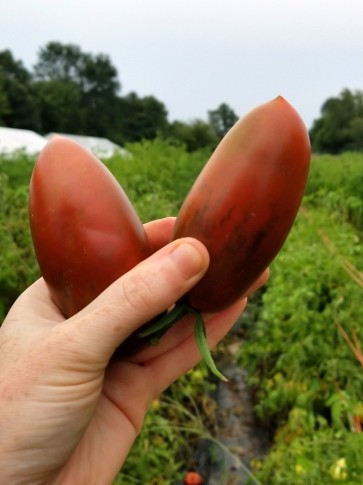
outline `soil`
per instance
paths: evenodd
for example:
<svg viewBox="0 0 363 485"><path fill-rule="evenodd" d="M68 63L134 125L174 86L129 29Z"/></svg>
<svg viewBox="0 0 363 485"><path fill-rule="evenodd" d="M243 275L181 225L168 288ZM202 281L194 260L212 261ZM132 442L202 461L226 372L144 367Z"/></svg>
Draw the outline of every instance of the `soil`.
<svg viewBox="0 0 363 485"><path fill-rule="evenodd" d="M214 398L216 402L216 427L215 440L204 439L200 441L195 457L196 463L196 470L204 477L204 485L243 485L260 484L253 476L251 469L251 462L266 455L271 445L269 434L258 423L254 415L252 398L247 383L247 373L235 361L234 357L242 342L236 340L228 345L223 362L218 362L218 367L227 378L228 382L219 381Z"/></svg>

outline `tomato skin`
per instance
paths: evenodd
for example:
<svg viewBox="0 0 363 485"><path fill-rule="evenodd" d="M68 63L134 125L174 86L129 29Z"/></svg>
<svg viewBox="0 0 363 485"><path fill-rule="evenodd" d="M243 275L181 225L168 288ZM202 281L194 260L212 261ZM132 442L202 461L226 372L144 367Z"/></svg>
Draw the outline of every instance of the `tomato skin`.
<svg viewBox="0 0 363 485"><path fill-rule="evenodd" d="M220 143L192 187L179 212L174 229L173 239L189 236L194 237L204 243L210 254L210 266L204 277L185 297L186 302L196 310L207 312L220 311L239 299L264 270L268 267L283 245L294 222L302 200L307 180L311 154L309 136L303 121L293 107L280 96L259 106L238 121Z"/></svg>
<svg viewBox="0 0 363 485"><path fill-rule="evenodd" d="M114 177L100 161L77 143L63 137L53 137L40 154L36 162L30 183L29 200L29 219L34 248L42 274L49 288L52 298L66 317L75 314L89 303L114 281L151 254L149 244L142 224L123 190Z"/></svg>

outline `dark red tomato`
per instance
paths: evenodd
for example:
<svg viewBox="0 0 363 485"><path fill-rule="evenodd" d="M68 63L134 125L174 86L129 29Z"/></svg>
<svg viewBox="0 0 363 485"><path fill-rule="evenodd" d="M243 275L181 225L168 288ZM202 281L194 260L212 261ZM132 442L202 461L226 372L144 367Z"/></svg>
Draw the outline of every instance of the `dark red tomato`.
<svg viewBox="0 0 363 485"><path fill-rule="evenodd" d="M54 137L42 151L35 165L30 185L29 208L30 225L34 247L41 271L55 302L66 317L73 315L89 303L121 275L128 271L150 254L149 244L142 224L122 188L106 167L94 156L78 144L63 137Z"/></svg>
<svg viewBox="0 0 363 485"><path fill-rule="evenodd" d="M311 154L308 132L301 118L292 106L282 96L256 108L239 120L223 139L193 185L182 206L176 222L173 239L188 236L194 237L204 243L210 254L210 266L205 276L186 296L186 302L196 310L210 312L218 311L230 305L240 297L272 261L283 245L293 224L302 200L308 175Z"/></svg>

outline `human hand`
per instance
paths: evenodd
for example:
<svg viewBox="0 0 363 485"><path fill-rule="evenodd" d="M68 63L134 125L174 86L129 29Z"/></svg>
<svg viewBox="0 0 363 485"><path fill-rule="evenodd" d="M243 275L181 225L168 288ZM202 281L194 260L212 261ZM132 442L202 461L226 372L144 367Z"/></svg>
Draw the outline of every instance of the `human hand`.
<svg viewBox="0 0 363 485"><path fill-rule="evenodd" d="M116 281L81 312L66 320L52 301L43 278L38 280L21 295L10 311L0 330L0 457L1 483L15 485L56 485L111 484L125 459L142 425L143 419L151 401L180 376L194 366L200 359L193 333L193 318L188 316L174 326L163 338L158 346L147 348L131 356L110 360L115 351L136 329L171 306L202 277L208 266L208 254L202 243L190 238L168 243L174 222L172 217L145 225L154 252L153 255ZM205 316L208 342L211 348L226 334L246 305L245 298L228 309L216 315ZM267 270L254 285L253 291L267 281Z"/></svg>

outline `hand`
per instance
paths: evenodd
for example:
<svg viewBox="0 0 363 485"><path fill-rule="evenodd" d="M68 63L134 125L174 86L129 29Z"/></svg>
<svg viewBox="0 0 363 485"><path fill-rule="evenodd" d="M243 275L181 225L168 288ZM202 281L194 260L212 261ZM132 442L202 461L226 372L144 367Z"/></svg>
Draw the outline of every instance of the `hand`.
<svg viewBox="0 0 363 485"><path fill-rule="evenodd" d="M166 334L158 346L145 349L130 357L110 360L117 347L138 328L173 304L202 277L208 266L208 254L203 245L194 239L183 239L168 244L174 222L172 217L145 225L154 252L153 255L116 281L89 305L67 321L52 301L43 278L38 280L21 295L10 311L0 330L0 466L2 482L10 485L86 484L109 485L118 473L142 425L144 416L151 401L180 376L194 366L200 359L193 335L193 318L185 317ZM226 334L246 305L246 297L218 315L206 316L208 343L212 347ZM258 289L268 278L267 270L251 290Z"/></svg>

